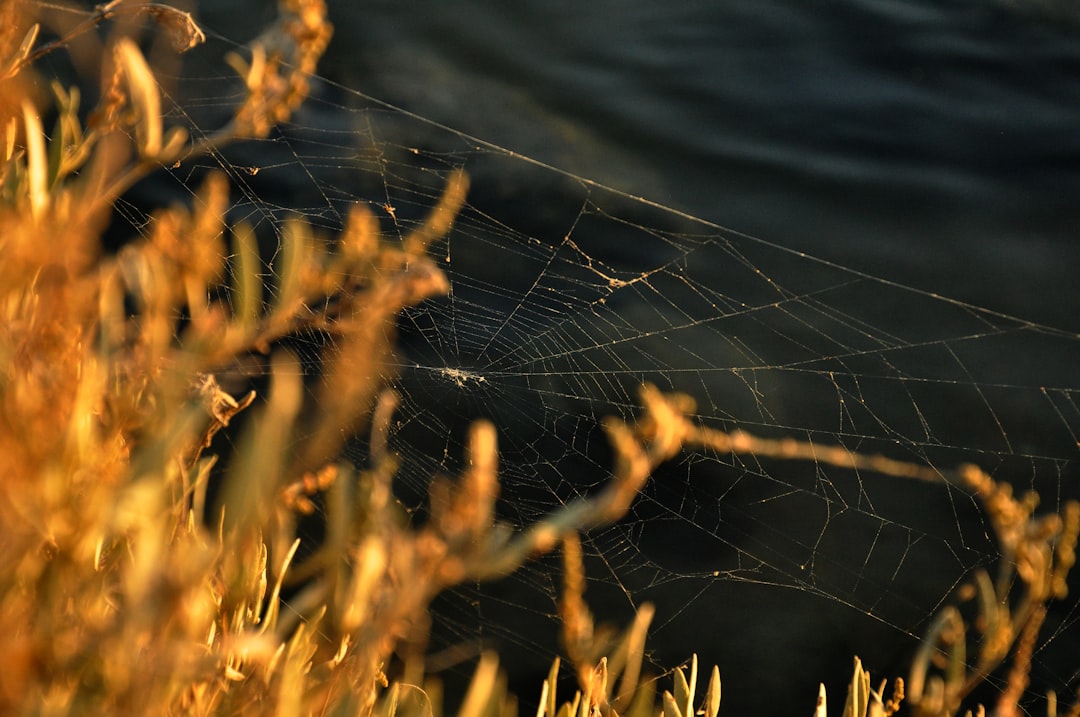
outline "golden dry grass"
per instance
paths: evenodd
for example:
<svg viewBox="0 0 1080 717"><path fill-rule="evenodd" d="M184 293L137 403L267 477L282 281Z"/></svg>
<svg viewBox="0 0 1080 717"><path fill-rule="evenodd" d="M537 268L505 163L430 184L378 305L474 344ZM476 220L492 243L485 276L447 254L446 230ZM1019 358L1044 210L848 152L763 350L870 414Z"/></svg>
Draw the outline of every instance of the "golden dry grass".
<svg viewBox="0 0 1080 717"><path fill-rule="evenodd" d="M120 15L148 18L182 50L202 36L188 15L158 5L109 3L89 12L52 42L37 41L33 3L0 3L0 124L4 139L0 170L0 311L0 534L0 714L54 715L113 714L439 715L437 686L423 677L422 652L408 651L403 681L389 683L383 671L397 648L421 640L431 599L456 583L504 575L532 556L563 546L566 582L561 608L565 648L582 689L566 704L555 700L556 662L542 690L540 715L716 715L721 699L717 669L697 693L697 664L672 672L673 689L656 698L656 681L643 677L642 658L651 609L646 605L625 632L596 628L584 600L578 531L620 519L655 467L688 447L805 459L908 477L937 478L928 468L789 441L774 442L704 429L688 419L690 399L642 389L643 414L637 424L605 423L616 457L611 484L589 498L560 507L530 527L497 523L498 457L496 427L479 421L469 437L467 470L454 480L432 479L429 521L415 528L391 500L396 460L384 440L396 399L384 384L396 313L449 288L426 248L449 231L469 189L466 175L453 171L425 223L403 241L387 241L371 213L357 208L340 238L321 237L299 219L286 225L271 292L264 289L254 234L248 226L224 227L228 188L220 175L209 176L190 207L161 208L154 216L151 232L110 255L100 242L113 201L153 170L240 138L262 136L297 109L332 31L319 0L291 0L246 59L231 58L247 93L228 126L199 142L163 123L155 74L132 39L114 32L101 57L103 98L89 115L80 111L78 90L52 86L58 122L47 138L27 79L37 58ZM974 589L984 608L982 649L971 665L963 650L967 627L947 608L935 622L909 681L908 698L920 715L955 715L964 696L1020 644L1000 715L1015 709L1046 602L1062 595L1080 520L1073 504L1060 516L1033 518L1033 500L1018 501L978 469L965 466L956 475L983 499L1004 549L998 582L979 576ZM336 337L312 424L295 431L305 397L296 360L278 341L308 328ZM514 712L493 656L485 655L459 714L470 717ZM250 353L270 353L271 383L267 396L231 396L214 378L225 366ZM902 684L886 699L857 662L844 715L892 714L902 698ZM210 438L245 415L217 500L208 499ZM298 563L297 518L312 511L315 493L326 504L327 538ZM369 464L360 469L341 461L342 435L371 432ZM298 590L287 604L278 598L286 582ZM1023 591L1018 603L1008 597L1013 582Z"/></svg>

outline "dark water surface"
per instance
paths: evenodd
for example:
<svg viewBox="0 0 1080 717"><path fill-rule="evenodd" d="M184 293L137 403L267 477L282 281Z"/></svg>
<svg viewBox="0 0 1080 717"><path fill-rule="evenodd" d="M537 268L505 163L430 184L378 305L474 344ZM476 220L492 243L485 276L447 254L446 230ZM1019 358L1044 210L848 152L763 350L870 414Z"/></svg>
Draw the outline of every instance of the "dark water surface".
<svg viewBox="0 0 1080 717"><path fill-rule="evenodd" d="M753 236L880 277L1060 329L1080 331L1080 201L1080 25L1038 6L1000 0L783 2L764 0L646 2L642 0L413 2L330 2L336 37L321 72L330 80L459 131L575 174ZM926 546L904 544L914 533L843 524L851 515L834 519L815 571L826 600L805 589L720 581L718 588L690 580L648 597L658 602L657 662L669 666L697 649L720 663L727 682L721 715L811 713L818 679L828 679L836 697L855 652L878 674L902 670L915 639L896 630L908 612L926 618L943 592L937 583L919 586L919 571L935 559ZM491 634L518 636L501 647L545 660L553 645L550 599L523 615L521 593L497 584L455 618L462 642L478 637L470 621L518 621ZM880 543L882 566L903 569L903 581L874 609L860 611L825 584L830 570L867 557L838 538L861 531ZM721 497L752 508L715 517L730 541L758 540L796 575L801 566L783 551L813 544L822 516L806 529L777 524L772 537L759 534L769 517L743 529L738 520L771 498L746 492ZM247 41L260 25L230 4L203 8L208 25L232 40ZM888 325L897 335L932 336L935 316L914 310ZM1041 355L996 355L989 341L983 357L964 356L970 366L984 360L1038 366ZM474 176L477 186L527 184L530 173L511 169L492 176ZM652 557L671 571L697 571L691 555L673 551ZM1075 386L1075 346L1046 371ZM768 473L794 487L808 479L804 468L775 466ZM964 506L945 504L945 529L965 525ZM942 496L906 486L904 499L932 505ZM933 532L930 513L897 522ZM639 548L648 557L651 526L641 517ZM1059 689L1070 683L1075 665L1055 672ZM982 535L955 540L958 551L982 544ZM681 496L657 494L655 503L678 505ZM1077 633L1074 627L1050 646L1058 650ZM1068 471L1058 474L1059 489L1072 490ZM530 690L540 683L538 671L518 686ZM659 480L652 491L680 491ZM694 495L698 507L720 497ZM702 536L675 536L687 546ZM350 105L348 92L333 99ZM589 597L605 597L601 585Z"/></svg>
<svg viewBox="0 0 1080 717"><path fill-rule="evenodd" d="M653 2L529 0L511 3L492 1L460 3L345 2L332 9L339 37L323 70L333 79L457 129L584 176L764 239L980 305L1073 329L1080 328L1075 278L1080 262L1076 233L1080 210L1080 26L993 0L901 2L874 0L811 3L770 0Z"/></svg>

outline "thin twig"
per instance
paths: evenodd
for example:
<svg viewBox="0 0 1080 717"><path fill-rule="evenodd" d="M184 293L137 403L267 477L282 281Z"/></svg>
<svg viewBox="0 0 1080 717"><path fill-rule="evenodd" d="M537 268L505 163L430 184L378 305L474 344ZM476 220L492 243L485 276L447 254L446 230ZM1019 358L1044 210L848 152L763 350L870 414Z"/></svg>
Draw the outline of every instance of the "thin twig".
<svg viewBox="0 0 1080 717"><path fill-rule="evenodd" d="M205 35L195 22L190 14L161 3L126 4L121 0L111 0L111 2L96 6L86 19L60 38L44 43L14 62L1 79L6 79L19 73L22 69L49 54L67 47L74 39L94 29L104 22L116 16L127 14L133 15L143 13L147 14L172 31L174 49L182 53L204 42Z"/></svg>

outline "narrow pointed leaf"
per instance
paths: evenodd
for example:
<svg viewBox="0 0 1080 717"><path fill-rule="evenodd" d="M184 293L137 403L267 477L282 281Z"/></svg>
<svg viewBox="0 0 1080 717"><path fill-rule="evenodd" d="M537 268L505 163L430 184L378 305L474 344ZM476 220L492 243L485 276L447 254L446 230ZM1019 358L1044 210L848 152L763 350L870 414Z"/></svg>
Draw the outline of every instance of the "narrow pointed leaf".
<svg viewBox="0 0 1080 717"><path fill-rule="evenodd" d="M15 75L24 66L27 59L36 40L40 30L40 24L34 23L28 30L15 53L6 59L0 69L0 79L6 79Z"/></svg>
<svg viewBox="0 0 1080 717"><path fill-rule="evenodd" d="M48 163L41 122L37 112L28 101L23 101L23 111L26 134L27 172L28 192L32 215L38 218L49 204L49 198L47 190Z"/></svg>
<svg viewBox="0 0 1080 717"><path fill-rule="evenodd" d="M160 105L160 96L157 83L141 52L132 40L124 38L117 42L117 56L126 80L130 101L138 116L136 128L136 137L140 155L147 158L156 158L161 152L163 127Z"/></svg>
<svg viewBox="0 0 1080 717"><path fill-rule="evenodd" d="M310 231L305 223L294 218L285 222L282 232L280 253L278 259L275 263L274 272L279 279L278 292L275 298L274 311L282 311L288 314L296 310L295 303L302 298L302 282L304 270L311 255Z"/></svg>
<svg viewBox="0 0 1080 717"><path fill-rule="evenodd" d="M688 683L682 668L676 668L674 676L674 699L680 710L683 715L692 715L692 689Z"/></svg>
<svg viewBox="0 0 1080 717"><path fill-rule="evenodd" d="M704 717L716 717L719 707L721 699L721 683L718 668L714 664L710 677L706 693L703 704L703 713Z"/></svg>
<svg viewBox="0 0 1080 717"><path fill-rule="evenodd" d="M498 668L498 658L493 654L485 653L481 657L459 712L459 717L482 717L490 703L497 686Z"/></svg>
<svg viewBox="0 0 1080 717"><path fill-rule="evenodd" d="M556 657L553 662L547 677L548 689L546 710L546 714L550 717L556 716L557 698L557 683L560 664L560 658Z"/></svg>
<svg viewBox="0 0 1080 717"><path fill-rule="evenodd" d="M662 698L663 712L663 717L684 717L682 711L673 695L669 692L665 691Z"/></svg>
<svg viewBox="0 0 1080 717"><path fill-rule="evenodd" d="M242 327L248 328L255 325L259 319L262 312L262 293L263 285L256 237L251 226L245 222L240 222L232 229L235 260L233 268L232 286L233 290L232 303L234 307L235 317Z"/></svg>
<svg viewBox="0 0 1080 717"><path fill-rule="evenodd" d="M844 711L844 717L865 717L869 698L869 676L863 668L860 659L855 656L853 674L848 693Z"/></svg>

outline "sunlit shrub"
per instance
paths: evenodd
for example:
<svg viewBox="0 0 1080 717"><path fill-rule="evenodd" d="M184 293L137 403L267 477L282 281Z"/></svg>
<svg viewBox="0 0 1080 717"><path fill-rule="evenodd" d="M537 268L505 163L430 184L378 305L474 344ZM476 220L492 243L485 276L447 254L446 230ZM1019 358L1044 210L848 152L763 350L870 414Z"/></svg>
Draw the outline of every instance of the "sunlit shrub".
<svg viewBox="0 0 1080 717"><path fill-rule="evenodd" d="M0 576L0 714L439 714L438 689L423 677L422 665L404 665L416 684L388 680L384 671L400 642L414 638L436 594L461 582L503 576L532 556L561 547L564 553L563 643L581 690L566 704L556 701L557 659L539 693L542 716L616 714L715 717L720 703L720 675L714 667L700 696L696 661L671 673L674 688L658 697L641 664L652 609L645 605L625 632L597 629L585 603L578 531L619 520L656 466L687 448L768 455L915 478L936 478L923 467L821 446L712 431L689 420L691 400L642 388L642 414L633 426L613 419L604 424L615 451L612 482L592 496L557 508L532 526L508 526L495 519L498 478L497 427L479 421L469 434L467 468L456 480L432 479L428 521L415 527L391 499L397 461L385 440L397 399L384 383L399 311L448 290L447 279L426 249L450 230L469 189L464 172L449 172L424 224L402 240L384 238L374 215L357 206L339 237L322 237L300 219L286 222L268 286L252 227L224 225L229 190L222 175L209 175L189 206L160 208L147 234L110 253L101 242L114 202L149 173L238 139L263 136L297 109L332 31L319 0L291 0L246 58L229 58L247 92L228 125L197 141L163 120L157 79L134 40L117 34L105 50L102 101L87 115L77 90L52 82L55 127L47 136L27 75L38 58L119 15L148 18L182 50L202 41L202 33L188 15L157 4L98 6L60 40L39 41L31 4L0 5L0 127L4 139L0 161L0 361ZM955 714L963 697L1019 644L1000 714L1015 710L1047 600L1062 596L1078 528L1077 509L1034 520L1034 501L1018 502L977 468L965 467L956 476L983 499L1003 547L1002 573L995 585L980 573L973 589L983 607L983 647L973 668L965 654L966 626L948 607L933 624L907 690L919 715ZM335 337L308 426L296 428L305 396L298 364L280 340L309 329ZM484 655L460 711L463 716L504 714L514 709L491 655ZM218 384L218 372L248 354L271 356L267 396L231 395ZM891 714L903 697L900 683L888 701L857 662L844 715ZM298 519L313 511L316 494L325 506L326 538L299 554ZM218 458L208 452L215 433L238 432L215 497L209 487ZM370 432L368 463L360 469L340 460L343 436ZM1008 592L1016 576L1025 592L1014 610ZM931 675L938 654L946 656L943 678Z"/></svg>

